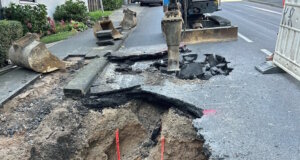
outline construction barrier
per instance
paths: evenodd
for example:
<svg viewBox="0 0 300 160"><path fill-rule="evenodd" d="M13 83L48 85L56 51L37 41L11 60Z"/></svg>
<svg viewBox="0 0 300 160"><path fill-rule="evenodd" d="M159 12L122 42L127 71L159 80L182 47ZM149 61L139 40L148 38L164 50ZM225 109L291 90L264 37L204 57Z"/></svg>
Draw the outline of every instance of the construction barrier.
<svg viewBox="0 0 300 160"><path fill-rule="evenodd" d="M277 41L275 51L274 58L273 60L275 64L290 74L297 79L300 80L300 20L299 22L300 16L300 1L294 0L286 0L284 8Z"/></svg>

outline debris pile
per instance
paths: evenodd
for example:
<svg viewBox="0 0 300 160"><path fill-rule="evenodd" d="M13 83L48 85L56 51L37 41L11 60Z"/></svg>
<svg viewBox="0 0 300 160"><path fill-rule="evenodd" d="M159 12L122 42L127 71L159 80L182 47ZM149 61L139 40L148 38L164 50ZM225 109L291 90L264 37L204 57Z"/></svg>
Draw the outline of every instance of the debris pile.
<svg viewBox="0 0 300 160"><path fill-rule="evenodd" d="M146 61L150 61L157 60L151 64L149 68L153 68L167 74L171 74L175 73L176 77L180 79L195 79L197 78L203 80L209 80L212 76L221 75L228 75L232 72L233 68L228 67L229 62L227 61L225 57L219 55L209 54L205 54L205 58L204 61L197 61L198 57L198 54L192 54L190 50L185 46L180 46L179 50L181 54L179 63L180 71L174 72L167 72L168 62L167 56L169 51L165 50L154 53L137 53L139 54L131 53L127 54L117 52L107 55L107 59L111 62L118 64L115 70L116 72L120 72L132 74L137 74L142 73L142 70L133 70L131 66L138 62Z"/></svg>
<svg viewBox="0 0 300 160"><path fill-rule="evenodd" d="M41 159L50 160L55 159L59 160L72 159L94 159L113 160L117 158L116 149L116 139L115 132L119 129L119 143L121 155L121 159L132 159L136 160L145 159L160 159L161 153L161 138L164 137L164 159L190 159L205 160L209 159L210 151L204 145L205 141L202 136L197 134L192 122L194 118L200 118L202 115L202 109L178 99L173 98L143 90L141 86L136 86L122 89L90 94L81 99L63 99L62 88L74 75L74 71L80 68L84 63L81 58L73 57L67 60L71 63L65 63L69 66L64 73L58 72L48 75L40 80L30 90L23 93L15 100L11 100L8 104L4 106L6 112L0 114L0 123L2 127L0 130L0 143L4 147L0 148L0 159ZM62 78L58 74L64 75Z"/></svg>
<svg viewBox="0 0 300 160"><path fill-rule="evenodd" d="M199 78L197 79L207 80L216 75L229 75L229 73L234 69L229 67L228 68L228 63L224 57L218 55L210 54L205 54L206 58L203 62L196 62L198 55L196 54L188 54L186 55L181 55L180 67L180 71L176 73L176 76L181 79L194 79ZM152 66L158 69L162 72L164 73L168 73L166 67L167 69L167 61L168 60L165 59L155 62L150 66Z"/></svg>

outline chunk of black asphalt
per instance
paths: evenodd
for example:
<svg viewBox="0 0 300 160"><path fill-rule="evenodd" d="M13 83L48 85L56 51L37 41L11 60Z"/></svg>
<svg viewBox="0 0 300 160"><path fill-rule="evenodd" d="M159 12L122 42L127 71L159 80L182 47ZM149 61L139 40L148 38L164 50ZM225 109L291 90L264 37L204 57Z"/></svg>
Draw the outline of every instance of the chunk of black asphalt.
<svg viewBox="0 0 300 160"><path fill-rule="evenodd" d="M189 54L187 55L183 55L182 57L183 63L193 63L196 59L197 61L198 55L196 54Z"/></svg>
<svg viewBox="0 0 300 160"><path fill-rule="evenodd" d="M205 66L205 64L201 63L190 63L186 64L182 66L180 71L178 72L177 77L181 79L192 79L199 78L203 77L205 73L204 72L203 70Z"/></svg>
<svg viewBox="0 0 300 160"><path fill-rule="evenodd" d="M111 62L118 63L127 63L129 61L134 62L132 63L137 62L143 61L156 60L166 58L168 54L168 51L166 50L162 50L164 51L161 51L153 53L149 53L133 54L128 53L124 55L118 55L110 54L106 55L107 59ZM187 52L191 50L189 50L183 46L180 46L179 48L181 52L185 51Z"/></svg>
<svg viewBox="0 0 300 160"><path fill-rule="evenodd" d="M195 118L201 118L203 114L202 109L197 107L194 105L175 98L165 96L157 93L144 90L139 86L133 86L131 87L117 90L113 90L108 92L103 92L90 94L87 96L81 99L82 104L87 107L92 109L101 110L107 107L114 108L123 105L132 100L138 100L145 101L152 104L167 108L173 107L181 111L189 116L191 116Z"/></svg>
<svg viewBox="0 0 300 160"><path fill-rule="evenodd" d="M128 54L130 55L108 55L107 58L110 62L120 63L129 62L129 61L131 62L135 62L151 60L155 60L160 59L166 57L168 53L165 51L161 51L163 52L158 52L151 54L146 54L132 55Z"/></svg>
<svg viewBox="0 0 300 160"><path fill-rule="evenodd" d="M182 57L180 63L180 71L176 73L176 76L180 79L195 79L197 78L203 80L208 80L212 77L218 75L229 75L229 74L233 69L234 68L229 68L227 64L231 62L226 61L225 57L219 56L220 55L209 54L205 54L206 58L205 58L204 62L194 62L196 61L198 56L195 54L190 54L186 55L182 55ZM165 59L158 61L154 62L151 66L156 68L160 70L163 73L170 74L170 72L167 72L167 59Z"/></svg>
<svg viewBox="0 0 300 160"><path fill-rule="evenodd" d="M185 45L179 48L179 52L183 54L192 52L193 51L189 49L185 46L187 45Z"/></svg>

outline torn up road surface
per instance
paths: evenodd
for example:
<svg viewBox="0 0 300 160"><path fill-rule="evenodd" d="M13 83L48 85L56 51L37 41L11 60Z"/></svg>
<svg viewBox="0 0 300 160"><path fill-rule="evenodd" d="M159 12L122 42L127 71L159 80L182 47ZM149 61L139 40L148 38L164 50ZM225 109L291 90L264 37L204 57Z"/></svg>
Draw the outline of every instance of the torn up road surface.
<svg viewBox="0 0 300 160"><path fill-rule="evenodd" d="M270 14L266 12L255 12L250 8L244 5L247 2L236 2L234 3L223 3L224 17L231 19L233 23L238 25L242 32L244 32L255 40L252 44L240 39L236 42L231 42L211 44L191 45L187 47L193 51L189 54L198 54L198 59L202 62L205 58L204 54L208 54L213 53L225 57L227 61L232 62L228 65L235 69L227 76L215 76L207 80L181 80L172 75L162 74L159 72L146 69L154 62L148 61L132 64L131 66L133 70L138 69L143 72L133 73L115 73L115 64L109 65L104 73L99 76L91 90L93 92L108 91L138 85L142 85L143 89L170 97L182 100L203 109L207 114L201 118L193 121L194 126L198 129L198 133L205 139L205 144L209 146L211 153L210 159L248 160L267 160L271 159L278 160L287 159L298 160L300 156L300 128L299 124L300 118L299 102L300 90L300 83L287 74L262 75L253 68L265 59L265 55L260 52L261 47L274 48L278 28L272 28L257 22L246 15L238 13L238 10L232 10L232 6L242 10L246 10L275 24L279 24L280 16ZM121 52L130 53L137 51L149 53L165 49L166 47L161 31L160 25L160 21L163 14L160 7L146 8L143 19L132 34L128 38ZM258 31L264 32L266 34L257 34Z"/></svg>

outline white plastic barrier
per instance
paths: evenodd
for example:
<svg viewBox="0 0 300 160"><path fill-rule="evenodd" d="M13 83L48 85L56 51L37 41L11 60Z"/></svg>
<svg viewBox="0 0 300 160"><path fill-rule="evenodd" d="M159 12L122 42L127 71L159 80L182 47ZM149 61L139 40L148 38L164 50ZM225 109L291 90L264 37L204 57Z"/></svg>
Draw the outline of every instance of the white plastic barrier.
<svg viewBox="0 0 300 160"><path fill-rule="evenodd" d="M297 79L300 80L300 1L298 0L286 0L285 6L283 12L282 18L279 31L277 42L275 50L274 58L273 60L275 64L293 76Z"/></svg>

